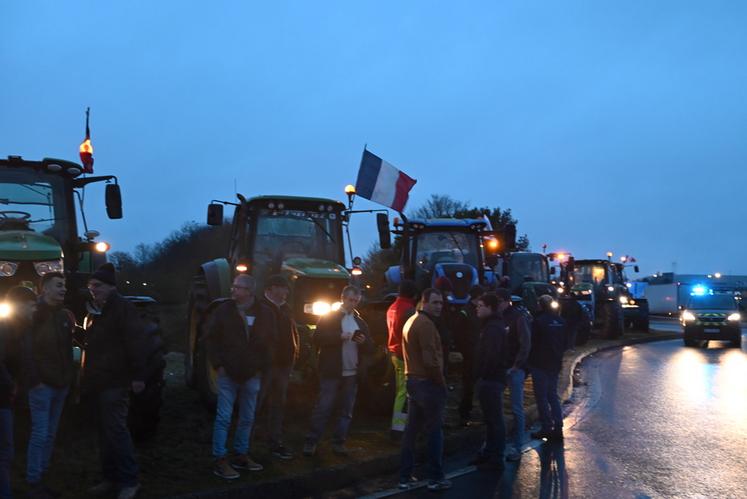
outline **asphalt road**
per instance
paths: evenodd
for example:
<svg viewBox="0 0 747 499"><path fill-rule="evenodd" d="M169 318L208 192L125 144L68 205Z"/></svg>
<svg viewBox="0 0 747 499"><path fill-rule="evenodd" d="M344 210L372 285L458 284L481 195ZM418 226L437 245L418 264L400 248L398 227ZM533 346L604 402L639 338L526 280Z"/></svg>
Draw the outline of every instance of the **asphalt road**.
<svg viewBox="0 0 747 499"><path fill-rule="evenodd" d="M687 348L678 340L637 345L599 353L584 361L580 376L585 385L576 389L571 404L566 405L566 439L562 444L534 443L536 447L525 452L520 465L509 465L501 478L491 473L461 470L451 490L439 493L439 497L460 499L498 497L619 498L678 497L747 498L747 345L743 331L742 350L728 348L726 343L712 341L708 349ZM395 497L435 497L434 493L419 489ZM657 321L656 328L678 330L675 323ZM466 455L449 464L451 470L464 466Z"/></svg>

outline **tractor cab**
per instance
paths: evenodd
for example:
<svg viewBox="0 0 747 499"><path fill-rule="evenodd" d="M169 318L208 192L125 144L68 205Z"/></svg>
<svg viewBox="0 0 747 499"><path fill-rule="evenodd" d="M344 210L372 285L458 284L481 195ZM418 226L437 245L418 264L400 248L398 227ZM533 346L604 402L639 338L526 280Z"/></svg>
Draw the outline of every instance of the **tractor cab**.
<svg viewBox="0 0 747 499"><path fill-rule="evenodd" d="M469 302L469 290L474 286L492 279L492 272L486 272L482 240L482 232L486 224L483 220L460 219L415 219L402 222L395 221L395 229L394 233L401 236L403 244L401 266L391 267L387 273L387 280L392 290L403 278L414 280L421 290L430 287L436 287L445 292L449 303L462 304Z"/></svg>
<svg viewBox="0 0 747 499"><path fill-rule="evenodd" d="M87 277L99 265L105 262L108 245L94 240L99 234L88 229L83 208L84 190L89 183L106 181L107 212L110 218L122 218L121 195L114 176L94 177L81 176L83 169L78 163L48 158L38 161L29 161L17 156L0 159L0 293L5 293L11 286L24 285L33 288L41 276L49 272L65 272L68 290L79 290L68 293L69 307L77 314L82 313L82 305L87 296L85 285ZM83 222L84 233L82 237L78 235L78 218Z"/></svg>

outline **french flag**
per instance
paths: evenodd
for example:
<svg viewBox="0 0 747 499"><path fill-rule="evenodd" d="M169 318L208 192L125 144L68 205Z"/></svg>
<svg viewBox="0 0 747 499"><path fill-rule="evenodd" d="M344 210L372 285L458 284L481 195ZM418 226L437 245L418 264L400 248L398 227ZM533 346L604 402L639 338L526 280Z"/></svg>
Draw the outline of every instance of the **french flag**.
<svg viewBox="0 0 747 499"><path fill-rule="evenodd" d="M388 207L400 212L403 211L409 196L409 192L417 181L370 152L364 149L356 184L356 194L360 196Z"/></svg>

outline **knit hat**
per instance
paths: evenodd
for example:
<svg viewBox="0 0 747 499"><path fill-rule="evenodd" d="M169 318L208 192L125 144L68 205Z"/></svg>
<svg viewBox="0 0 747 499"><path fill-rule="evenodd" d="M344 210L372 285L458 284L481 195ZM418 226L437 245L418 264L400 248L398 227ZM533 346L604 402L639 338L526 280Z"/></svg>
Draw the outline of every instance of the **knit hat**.
<svg viewBox="0 0 747 499"><path fill-rule="evenodd" d="M99 267L91 276L88 281L95 279L107 284L114 286L116 286L115 268L112 263L107 262Z"/></svg>

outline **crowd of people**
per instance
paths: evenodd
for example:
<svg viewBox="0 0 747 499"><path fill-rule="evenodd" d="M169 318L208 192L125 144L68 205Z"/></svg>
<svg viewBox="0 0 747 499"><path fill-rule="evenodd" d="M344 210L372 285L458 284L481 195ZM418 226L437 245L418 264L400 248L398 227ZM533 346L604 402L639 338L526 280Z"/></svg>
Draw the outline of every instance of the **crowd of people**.
<svg viewBox="0 0 747 499"><path fill-rule="evenodd" d="M485 440L472 463L479 469L501 473L505 466L504 460L519 461L527 439L523 402L525 379L531 374L541 425L540 430L532 434L533 438L559 440L563 438L563 419L557 389L563 354L569 345L568 327L557 311L558 305L551 296L544 295L538 298L539 312L535 318L523 308L513 304L510 292L503 287L489 292L477 286L470 291L471 303L457 311L456 317L444 317L446 295L436 287L423 290L419 303L415 302L416 290L413 282L405 281L400 286L399 295L387 312L388 347L396 373L396 391L391 428L393 434L402 431L402 443L399 488L408 490L418 479L413 476L415 442L419 433L424 433L427 443L427 489L437 491L452 487L443 470L443 440L444 412L448 391L445 374L449 340L453 342L462 355L462 394L459 410L463 425L470 425L475 392L480 406L485 427ZM503 394L508 386L514 423L509 450L506 454L507 436L503 407ZM443 333L451 329L451 336Z"/></svg>
<svg viewBox="0 0 747 499"><path fill-rule="evenodd" d="M502 287L489 293L477 286L470 292L471 302L450 317L444 317L446 295L435 287L419 292L414 282L404 281L387 313L388 349L397 384L391 423L391 436L401 441L400 489L414 484L415 442L421 432L427 441L427 487L434 491L451 487L443 472L443 430L447 391L448 344L453 342L462 355L462 391L459 411L463 424L470 425L475 395L480 406L485 427L485 440L473 463L483 470L502 471L507 441L503 410L503 393L508 387L514 422L507 459L517 461L527 440L523 404L525 378L531 374L542 426L533 438L562 439L562 415L557 394L558 375L567 341L566 326L550 296L539 297L540 313L535 317L511 302L512 295ZM212 302L203 339L208 360L216 373L217 400L212 436L213 474L225 479L237 479L241 471L260 472L264 466L251 457L252 432L261 406L265 410L271 455L280 460L294 459L294 453L284 442L284 415L291 372L299 354L299 336L288 302L290 287L284 276L270 276L260 292L252 275L240 274L231 282L230 297ZM29 497L44 499L61 495L45 483L60 418L76 373L72 344L75 318L64 306L66 290L64 274L52 272L41 277L37 294L27 287L17 286L7 292L6 301L14 310L11 318L0 323L0 499L11 498L10 467L13 460L13 407L20 385L26 388L31 421L26 470ZM133 499L140 489L138 465L127 421L130 395L145 389L144 328L135 306L117 292L114 266L106 263L91 276L87 284L91 297L85 320L85 346L79 373L80 395L91 401L98 430L102 481L88 491L92 494L117 494L118 499ZM321 317L311 338L317 353L318 390L302 450L303 456L314 456L334 410L332 452L343 457L350 452L345 445L352 418L365 355L376 349L369 328L357 309L363 293L352 284L342 289L340 308ZM238 414L230 452L227 443L235 408Z"/></svg>

